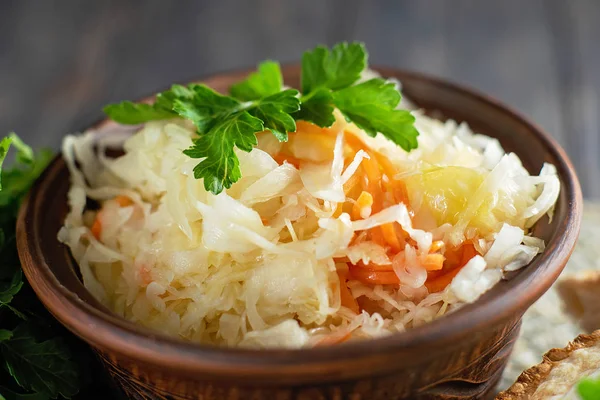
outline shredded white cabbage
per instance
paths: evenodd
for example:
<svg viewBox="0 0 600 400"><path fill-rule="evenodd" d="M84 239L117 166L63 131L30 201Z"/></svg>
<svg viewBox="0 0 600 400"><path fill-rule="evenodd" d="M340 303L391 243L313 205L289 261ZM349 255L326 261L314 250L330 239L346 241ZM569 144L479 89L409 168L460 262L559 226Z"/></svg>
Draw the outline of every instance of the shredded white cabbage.
<svg viewBox="0 0 600 400"><path fill-rule="evenodd" d="M527 230L544 215L551 215L561 186L553 166L545 163L539 176L530 176L515 154L506 154L496 139L472 133L466 123L441 122L415 111L420 147L408 154L379 134L374 139L339 117L328 136L317 142L300 132L290 135L289 144L278 143L270 134L259 134L259 147L248 153L237 151L242 178L219 196L208 193L193 175L194 161L181 152L192 144L195 129L187 122L178 120L151 122L127 138L121 133L98 138L93 132L65 138L62 151L71 175L70 210L57 237L70 248L80 267L84 284L96 298L127 319L171 335L198 342L245 347L299 347L334 343L351 338L371 338L402 331L428 322L478 298L502 278L504 272L524 267L545 247L542 240L529 235ZM448 286L435 289L427 268L437 269L440 256L447 260L470 244L478 254L466 262ZM375 182L365 171L384 156L398 172L394 177L383 174ZM366 191L375 186L387 189L366 203L357 200L357 186ZM380 284L376 275L361 279L360 268L380 268L386 281ZM406 181L409 201L399 200L391 185ZM368 151L354 148L344 140L349 133L363 141ZM284 150L303 163L276 162L274 156ZM104 149L122 145L126 153L118 158L106 157ZM99 210L86 210L88 198L99 202ZM349 293L355 303L349 302L343 293Z"/></svg>

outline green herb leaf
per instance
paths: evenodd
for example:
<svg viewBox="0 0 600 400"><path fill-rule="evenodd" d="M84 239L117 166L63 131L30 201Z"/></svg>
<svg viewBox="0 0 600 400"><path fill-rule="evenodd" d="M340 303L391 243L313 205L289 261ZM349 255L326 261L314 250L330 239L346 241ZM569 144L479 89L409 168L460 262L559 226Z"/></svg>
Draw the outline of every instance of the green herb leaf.
<svg viewBox="0 0 600 400"><path fill-rule="evenodd" d="M242 103L233 98L219 94L204 84L193 84L189 86L192 96L188 98L178 98L174 100L173 109L177 114L184 118L191 120L196 126L200 134L204 134L208 132L223 119L235 114L236 112L243 111L243 107Z"/></svg>
<svg viewBox="0 0 600 400"><path fill-rule="evenodd" d="M79 373L67 346L59 339L54 339L38 342L35 338L31 328L23 324L17 327L12 333L12 337L0 343L0 353L3 359L2 363L4 367L20 386L26 390L32 391L44 394L51 398L55 398L59 395L69 398L77 393L79 388Z"/></svg>
<svg viewBox="0 0 600 400"><path fill-rule="evenodd" d="M23 320L27 320L27 316L14 307L10 304L15 296L16 296L23 286L22 270L18 264L18 257L16 253L14 237L12 237L9 243L11 246L3 249L0 253L0 256L4 263L4 264L0 269L0 308L5 307L9 309L18 317Z"/></svg>
<svg viewBox="0 0 600 400"><path fill-rule="evenodd" d="M191 91L185 87L180 85L173 85L170 90L165 91L158 94L153 104L141 103L134 103L129 101L125 101L105 106L103 110L110 119L122 124L138 124L154 120L160 120L173 118L177 116L173 109L173 103L175 99L182 99L191 97L193 95Z"/></svg>
<svg viewBox="0 0 600 400"><path fill-rule="evenodd" d="M580 397L584 400L595 400L600 399L600 379L594 379L586 378L579 382L577 386L577 391Z"/></svg>
<svg viewBox="0 0 600 400"><path fill-rule="evenodd" d="M321 87L336 90L349 86L358 80L362 72L366 68L367 62L367 53L363 43L349 43L343 42L334 46L330 52L326 47L319 46L312 50L305 52L302 58L302 65L301 86L303 94L307 94Z"/></svg>
<svg viewBox="0 0 600 400"><path fill-rule="evenodd" d="M13 137L9 136L8 137L4 137L0 142L0 170L2 167L2 165L10 148L10 146L12 142L12 138ZM2 182L0 178L0 190L2 190Z"/></svg>
<svg viewBox="0 0 600 400"><path fill-rule="evenodd" d="M263 123L258 119L251 116L247 111L237 113L229 118L221 119L207 134L201 134L192 147L183 152L191 158L205 158L194 169L194 175L197 179L204 178L204 186L206 190L216 194L220 193L224 188L228 188L242 176L239 167L239 161L234 151L234 146L249 153L257 143L255 132L263 131Z"/></svg>
<svg viewBox="0 0 600 400"><path fill-rule="evenodd" d="M172 85L170 90L164 91L156 95L156 100L154 106L155 109L167 113L167 112L171 114L171 119L173 116L173 104L175 99L182 99L189 98L193 97L193 92L185 86L176 84Z"/></svg>
<svg viewBox="0 0 600 400"><path fill-rule="evenodd" d="M16 161L18 165L20 163L25 164L29 164L33 163L34 157L34 153L30 146L26 145L14 132L8 134L12 144L17 150L17 154Z"/></svg>
<svg viewBox="0 0 600 400"><path fill-rule="evenodd" d="M159 120L173 118L175 114L164 110L155 108L153 105L142 103L133 103L129 101L124 101L120 103L107 105L103 109L104 113L116 122L123 124L138 124L154 120Z"/></svg>
<svg viewBox="0 0 600 400"><path fill-rule="evenodd" d="M370 135L374 136L379 132L392 141L407 151L416 148L418 144L417 140L418 132L413 126L415 118L409 111L396 109L401 97L394 84L379 78L375 78L357 85L346 88L336 92L333 95L335 105L346 117Z"/></svg>
<svg viewBox="0 0 600 400"><path fill-rule="evenodd" d="M33 158L28 163L20 162L25 160L27 155L15 146L18 149L15 166L9 170L3 169L1 173L3 185L0 192L0 207L19 203L30 187L44 170L53 157L52 151L44 149L35 154ZM15 209L15 216L17 210Z"/></svg>
<svg viewBox="0 0 600 400"><path fill-rule="evenodd" d="M293 115L296 120L302 120L310 122L322 127L330 127L335 122L333 101L333 97L330 90L322 88L313 91L310 95L302 97L301 109Z"/></svg>
<svg viewBox="0 0 600 400"><path fill-rule="evenodd" d="M0 364L15 379L15 384L20 386L29 393L18 393L0 386L0 397L9 400L44 400L57 397L61 392L66 398L77 392L79 385L78 374L67 348L60 339L36 340L32 333L34 329L22 324L15 328L20 321L9 314L3 312L1 321L0 338ZM2 262L0 269L0 307L7 307L22 319L27 319L25 314L36 315L36 323L41 323L45 327L51 326L38 311L42 307L31 292L26 296L23 290L25 283L23 279L16 247L15 234L15 226L18 209L24 196L52 158L52 152L45 150L35 153L13 133L0 142L1 162L5 157L10 145L15 146L16 156L12 168L2 168L1 175L4 184L0 193L0 258ZM37 332L49 334L47 330L40 331L38 327ZM16 303L23 312L16 310Z"/></svg>
<svg viewBox="0 0 600 400"><path fill-rule="evenodd" d="M279 140L287 140L287 131L295 131L295 122L290 113L297 111L299 107L298 92L294 90L286 90L261 99L242 103L231 97L221 95L204 85L190 85L193 97L186 99L175 99L173 108L179 115L192 121L198 129L199 135L191 148L183 152L193 158L204 158L194 169L195 178L204 179L205 189L216 194L229 187L240 178L239 161L234 151L234 147L249 152L257 143L256 133L266 129L272 131Z"/></svg>
<svg viewBox="0 0 600 400"><path fill-rule="evenodd" d="M17 150L13 169L1 169L1 175L4 186L0 192L0 258L2 262L0 269L0 308L7 307L18 317L22 319L28 319L23 313L10 304L21 289L24 283L16 249L15 232L16 215L21 201L29 188L41 173L51 159L51 153L47 151L35 154L16 134L12 133L0 141L1 152L0 167L11 145Z"/></svg>
<svg viewBox="0 0 600 400"><path fill-rule="evenodd" d="M23 285L22 274L21 269L17 268L13 275L12 279L8 282L4 282L0 281L0 308L7 305L11 302L13 298L19 291Z"/></svg>
<svg viewBox="0 0 600 400"><path fill-rule="evenodd" d="M0 342L2 342L10 339L13 335L12 331L11 331L4 329L0 329Z"/></svg>
<svg viewBox="0 0 600 400"><path fill-rule="evenodd" d="M283 82L279 64L273 61L266 61L259 64L257 72L250 74L247 79L231 86L230 91L231 95L236 98L243 101L255 100L276 94L281 91Z"/></svg>
<svg viewBox="0 0 600 400"><path fill-rule="evenodd" d="M299 108L298 90L289 89L284 91L279 92L257 101L254 107L249 108L249 113L253 116L263 121L264 125L264 129L271 131L276 136L279 141L287 141L288 137L288 132L296 132L295 118L290 114L297 112Z"/></svg>
<svg viewBox="0 0 600 400"><path fill-rule="evenodd" d="M42 393L35 393L23 394L17 393L4 387L0 386L0 400L46 400L50 399L46 394Z"/></svg>
<svg viewBox="0 0 600 400"><path fill-rule="evenodd" d="M336 45L330 50L322 46L304 53L302 60L301 83L303 94L299 99L297 90L282 90L283 82L279 63L267 60L259 65L257 71L230 88L231 96L224 96L202 84L193 84L186 87L175 85L169 90L159 94L154 104L137 104L126 102L107 106L104 111L113 119L120 123L133 124L179 116L192 121L197 128L199 136L192 147L183 152L190 157L202 159L194 170L195 177L205 179L204 187L216 195L230 186L240 178L239 163L234 148L249 151L257 144L256 132L269 129L280 141L287 141L288 133L296 130L296 120L305 120L323 127L330 127L335 121L334 108L338 107L348 119L367 131L371 136L379 132L407 150L415 148L417 132L412 125L415 120L408 111L395 110L401 96L394 86L380 79L373 80L354 86L367 66L367 53L363 44L342 42Z"/></svg>

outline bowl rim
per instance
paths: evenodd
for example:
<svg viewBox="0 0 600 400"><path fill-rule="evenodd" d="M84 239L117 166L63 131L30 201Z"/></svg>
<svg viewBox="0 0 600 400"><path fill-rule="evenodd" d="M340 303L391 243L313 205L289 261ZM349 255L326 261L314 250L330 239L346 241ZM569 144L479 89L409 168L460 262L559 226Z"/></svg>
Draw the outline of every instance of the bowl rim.
<svg viewBox="0 0 600 400"><path fill-rule="evenodd" d="M33 234L34 206L44 182L43 177L36 183L20 209L17 225L17 244L24 272L37 295L55 317L77 335L95 347L149 364L190 373L207 372L218 377L242 376L249 379L271 379L276 375L284 381L286 376L302 374L313 377L320 375L335 374L353 363L361 368L357 375L370 374L369 365L376 365L375 358L385 353L402 352L410 354L411 349L434 342L436 347L446 346L457 340L467 340L466 333L474 340L476 332L520 314L547 290L559 275L573 250L579 232L582 208L581 189L573 167L565 152L552 137L519 113L498 101L470 88L425 74L388 67L372 68L385 76L402 76L415 81L422 81L455 92L491 106L527 128L548 152L558 160L556 167L562 180L561 190L567 198L566 219L556 229L564 228L563 234L554 236L547 246L554 251L545 251L536 258L539 270L544 270L531 285L521 280L511 288L494 296L482 298L449 315L405 332L370 340L351 342L334 346L318 348L254 350L250 349L213 347L187 342L145 329L115 315L107 313L82 301L77 294L62 286L47 265L42 251ZM208 76L198 81L214 81L247 75L251 70L236 70ZM43 176L54 170L66 169L60 153L47 168ZM299 71L297 65L282 66L284 77ZM104 119L87 129L100 128L111 121Z"/></svg>

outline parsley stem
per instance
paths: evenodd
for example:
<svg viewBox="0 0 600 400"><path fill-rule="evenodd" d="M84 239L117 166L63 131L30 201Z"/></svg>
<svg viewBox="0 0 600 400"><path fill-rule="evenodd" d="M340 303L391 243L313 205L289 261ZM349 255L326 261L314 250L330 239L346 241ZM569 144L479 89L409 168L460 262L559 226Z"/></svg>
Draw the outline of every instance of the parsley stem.
<svg viewBox="0 0 600 400"><path fill-rule="evenodd" d="M250 110L256 107L259 103L259 101L255 100L251 101L248 101L241 103L237 106L231 109L229 115L236 114L236 113Z"/></svg>

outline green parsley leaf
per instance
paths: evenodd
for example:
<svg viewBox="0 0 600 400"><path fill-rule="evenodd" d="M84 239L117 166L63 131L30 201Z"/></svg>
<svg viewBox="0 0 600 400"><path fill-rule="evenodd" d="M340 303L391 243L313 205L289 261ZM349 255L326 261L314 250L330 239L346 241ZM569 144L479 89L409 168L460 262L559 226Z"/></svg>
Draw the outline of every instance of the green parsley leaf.
<svg viewBox="0 0 600 400"><path fill-rule="evenodd" d="M4 184L0 191L0 207L7 206L11 204L18 205L30 187L41 174L52 159L53 155L52 151L45 149L38 152L27 161L29 156L27 150L30 147L20 148L16 146L20 141L12 141L17 150L16 163L10 170L2 169L1 175L1 179ZM6 138L1 141L4 142Z"/></svg>
<svg viewBox="0 0 600 400"><path fill-rule="evenodd" d="M33 329L20 322L18 318L26 320L26 315L36 315L35 321L45 327L53 326L45 319L50 317L38 312L44 309L30 290L23 290L27 285L23 279L16 247L15 232L16 216L22 200L31 186L46 167L52 158L52 152L47 150L34 152L13 133L0 141L0 167L11 145L17 150L12 168L2 168L0 172L3 185L0 195L0 258L2 262L0 269L0 307L11 309L18 319L6 313L2 313L0 335L0 365L14 378L15 384L21 386L27 393L18 393L0 386L0 397L9 400L46 400L61 395L68 397L77 392L79 387L78 373L70 353L60 338L51 338L52 331L35 331L48 336L47 340L37 340L32 333ZM22 312L15 309L16 304Z"/></svg>
<svg viewBox="0 0 600 400"><path fill-rule="evenodd" d="M16 148L17 152L16 163L19 164L32 164L34 160L34 153L30 146L26 145L13 131L8 137L11 141L12 146Z"/></svg>
<svg viewBox="0 0 600 400"><path fill-rule="evenodd" d="M299 99L297 98L298 90L289 89L284 91L279 92L257 101L254 107L250 107L248 110L251 115L263 121L264 125L264 129L271 131L276 136L279 141L287 141L288 137L288 132L296 132L296 125L294 117L291 114L299 110Z"/></svg>
<svg viewBox="0 0 600 400"><path fill-rule="evenodd" d="M331 51L321 45L310 51L305 52L302 58L302 65L301 86L303 94L307 94L321 87L336 90L349 86L358 80L362 72L366 68L367 62L367 54L364 44L356 42L350 44L343 42L334 46Z"/></svg>
<svg viewBox="0 0 600 400"><path fill-rule="evenodd" d="M257 72L250 74L247 79L231 86L230 90L230 94L237 99L244 101L254 100L273 95L281 91L283 83L283 79L281 73L279 63L272 61L266 61L259 64Z"/></svg>
<svg viewBox="0 0 600 400"><path fill-rule="evenodd" d="M4 262L0 268L0 309L4 307L8 308L18 317L23 320L27 320L27 317L21 312L10 304L15 296L19 293L24 283L16 249L16 243L14 233L0 251L0 258ZM1 236L5 235L4 230L8 228L0 228Z"/></svg>
<svg viewBox="0 0 600 400"><path fill-rule="evenodd" d="M2 342L8 340L12 337L13 334L12 331L11 331L4 329L0 329L0 342Z"/></svg>
<svg viewBox="0 0 600 400"><path fill-rule="evenodd" d="M0 160L0 167L11 145L15 147L17 151L13 168L1 170L1 178L4 185L0 192L0 258L2 262L0 269L0 308L7 307L18 317L22 319L27 319L26 315L10 304L24 284L16 248L15 233L16 216L22 199L33 183L45 168L52 157L50 151L42 151L36 155L16 134L12 133L0 141L0 145L2 156Z"/></svg>
<svg viewBox="0 0 600 400"><path fill-rule="evenodd" d="M333 96L335 105L344 114L346 118L354 123L370 135L374 136L379 132L392 141L407 151L416 148L418 144L417 140L418 132L413 126L415 118L409 111L396 109L401 97L394 84L379 78L375 78L357 85L334 92Z"/></svg>
<svg viewBox="0 0 600 400"><path fill-rule="evenodd" d="M12 337L0 342L0 353L2 357L2 365L23 389L44 394L51 398L56 398L59 394L69 399L78 392L80 378L76 364L72 360L73 358L68 348L61 340L57 338L43 341L37 341L33 334L32 329L23 323L12 332Z"/></svg>
<svg viewBox="0 0 600 400"><path fill-rule="evenodd" d="M164 91L158 94L157 94L155 103L154 104L155 109L173 114L173 103L175 99L179 99L190 98L193 96L193 92L185 86L176 84L172 85L170 90Z"/></svg>
<svg viewBox="0 0 600 400"><path fill-rule="evenodd" d="M122 124L130 124L134 125L154 120L159 120L173 118L174 114L171 112L155 108L154 105L143 103L133 103L129 101L125 101L115 104L111 104L104 107L103 110L112 120Z"/></svg>
<svg viewBox="0 0 600 400"><path fill-rule="evenodd" d="M174 100L173 109L177 114L184 118L191 120L197 128L200 134L208 133L219 121L242 110L242 103L233 98L219 94L204 84L193 84L189 86L192 96L188 98L178 98Z"/></svg>
<svg viewBox="0 0 600 400"><path fill-rule="evenodd" d="M4 137L0 142L0 170L2 167L2 165L8 153L10 146L12 142L12 138L13 137L9 136L8 137ZM1 179L0 180L0 190L2 190Z"/></svg>
<svg viewBox="0 0 600 400"><path fill-rule="evenodd" d="M310 94L302 98L301 109L293 115L295 119L311 122L322 127L330 127L335 122L333 101L333 97L330 90L323 88L318 88Z"/></svg>
<svg viewBox="0 0 600 400"><path fill-rule="evenodd" d="M2 245L0 248L0 258L2 261L2 265L0 268L0 288L7 288L12 286L9 282L14 281L16 272L20 271L18 255L16 248L16 240L14 228L9 225L15 220L14 219L6 226L0 227L0 235L3 239ZM12 209L7 211L12 212ZM0 210L3 212L7 210Z"/></svg>
<svg viewBox="0 0 600 400"><path fill-rule="evenodd" d="M179 115L192 121L198 129L199 138L195 139L192 147L183 152L193 158L205 158L194 168L194 174L197 179L203 178L206 190L219 194L224 188L228 188L241 177L238 159L234 151L234 146L249 153L257 143L256 133L268 129L280 140L287 140L287 131L295 131L295 121L290 114L298 110L299 102L296 90L286 90L258 100L241 102L231 97L221 95L204 85L190 85L193 96L187 99L175 99L173 108Z"/></svg>
<svg viewBox="0 0 600 400"><path fill-rule="evenodd" d="M0 386L0 400L47 400L50 398L46 394L42 393L35 393L23 394L17 393L4 387Z"/></svg>
<svg viewBox="0 0 600 400"><path fill-rule="evenodd" d="M258 70L230 88L231 97L222 95L202 84L193 84L186 87L175 85L170 89L159 94L154 104L135 104L127 101L105 107L105 112L115 121L126 124L135 124L178 116L193 121L200 136L195 139L192 147L183 152L190 157L202 159L195 169L194 177L205 179L204 187L216 195L230 186L240 178L239 163L234 148L249 151L257 144L256 133L263 130L269 130L281 141L288 140L288 133L296 130L296 120L305 120L323 127L330 127L335 121L334 110L337 106L347 118L372 135L379 132L408 151L417 146L417 132L413 126L414 119L409 112L396 109L401 97L395 86L380 79L376 79L353 86L366 68L368 55L363 44L342 42L330 49L320 46L303 54L301 78L302 96L294 89L282 90L283 81L279 64L273 61L266 61L258 65Z"/></svg>
<svg viewBox="0 0 600 400"><path fill-rule="evenodd" d="M600 379L594 379L586 378L579 382L577 386L577 391L580 397L584 400L595 400L600 399Z"/></svg>
<svg viewBox="0 0 600 400"><path fill-rule="evenodd" d="M407 151L417 147L418 132L414 127L414 118L408 111L396 109L401 97L395 86L381 79L374 79L352 86L359 78L367 63L367 54L363 44L357 43L340 43L330 51L322 46L303 54L301 84L303 92L301 110L293 117L311 122L323 127L330 127L335 121L333 114L334 106L340 109L347 119L366 131L369 135L374 136L379 132Z"/></svg>
<svg viewBox="0 0 600 400"><path fill-rule="evenodd" d="M247 111L235 113L229 118L222 118L210 131L196 139L192 147L183 152L191 158L205 158L194 169L194 175L197 179L204 178L204 186L206 190L216 194L220 193L224 188L228 188L242 176L239 167L239 161L234 151L234 146L249 153L257 143L255 132L263 131L263 124L260 119L251 116Z"/></svg>
<svg viewBox="0 0 600 400"><path fill-rule="evenodd" d="M179 85L173 85L170 90L165 91L158 94L153 104L141 103L133 103L129 101L125 101L118 103L105 106L103 110L109 118L119 123L124 124L133 125L155 120L171 119L177 116L173 109L173 103L175 99L188 98L193 95L186 87Z"/></svg>
<svg viewBox="0 0 600 400"><path fill-rule="evenodd" d="M13 298L20 290L23 285L22 274L21 269L17 268L13 275L12 279L7 282L0 281L0 308L7 305L11 302Z"/></svg>

